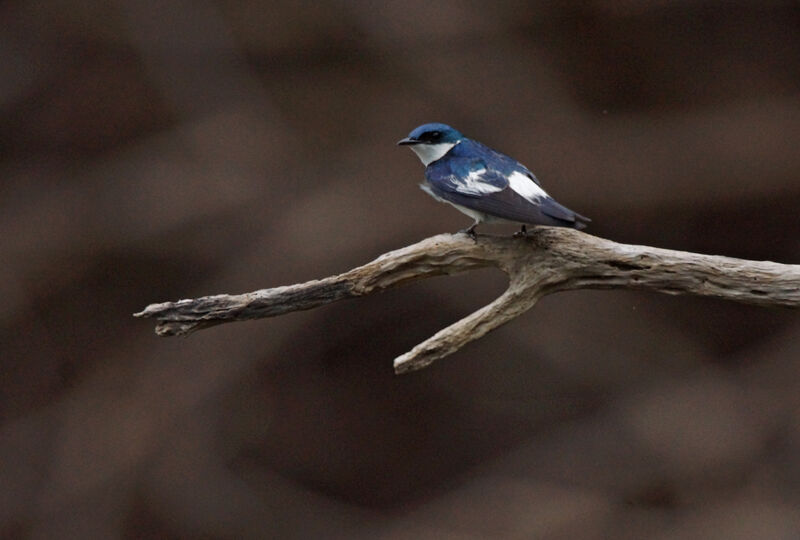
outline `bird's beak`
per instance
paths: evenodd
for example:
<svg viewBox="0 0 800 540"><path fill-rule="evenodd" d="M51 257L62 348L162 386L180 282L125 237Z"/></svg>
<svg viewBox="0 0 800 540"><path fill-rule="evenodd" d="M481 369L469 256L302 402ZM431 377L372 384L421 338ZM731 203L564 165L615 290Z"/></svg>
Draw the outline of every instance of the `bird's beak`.
<svg viewBox="0 0 800 540"><path fill-rule="evenodd" d="M407 138L402 139L397 142L397 145L411 145L419 143L420 141L413 139L409 137L405 137Z"/></svg>

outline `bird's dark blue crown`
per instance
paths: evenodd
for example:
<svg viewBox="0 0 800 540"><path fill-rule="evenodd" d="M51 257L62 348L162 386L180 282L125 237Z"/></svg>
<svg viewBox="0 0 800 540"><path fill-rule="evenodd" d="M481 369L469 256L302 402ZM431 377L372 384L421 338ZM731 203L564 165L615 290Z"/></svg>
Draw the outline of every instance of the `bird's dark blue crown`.
<svg viewBox="0 0 800 540"><path fill-rule="evenodd" d="M441 123L428 123L419 126L409 133L408 139L425 144L454 143L464 138L460 132L445 124Z"/></svg>

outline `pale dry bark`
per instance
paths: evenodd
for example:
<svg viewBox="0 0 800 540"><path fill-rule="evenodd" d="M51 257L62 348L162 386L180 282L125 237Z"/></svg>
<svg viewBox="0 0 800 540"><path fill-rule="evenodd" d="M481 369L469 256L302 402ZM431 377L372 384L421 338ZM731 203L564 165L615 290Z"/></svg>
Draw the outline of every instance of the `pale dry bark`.
<svg viewBox="0 0 800 540"><path fill-rule="evenodd" d="M385 254L371 262L342 274L304 283L268 289L237 295L218 295L150 305L135 316L157 319L156 333L162 336L185 335L199 329L226 322L276 316L293 311L309 309L339 300L361 296L415 280L487 267L497 267L509 275L509 288L496 300L434 335L394 361L395 372L402 373L422 368L454 352L528 310L544 295L563 290L620 288L650 290L671 294L694 294L765 306L800 307L800 265L746 260L618 243L566 228L537 227L525 238L478 236L476 241L464 234L442 234Z"/></svg>

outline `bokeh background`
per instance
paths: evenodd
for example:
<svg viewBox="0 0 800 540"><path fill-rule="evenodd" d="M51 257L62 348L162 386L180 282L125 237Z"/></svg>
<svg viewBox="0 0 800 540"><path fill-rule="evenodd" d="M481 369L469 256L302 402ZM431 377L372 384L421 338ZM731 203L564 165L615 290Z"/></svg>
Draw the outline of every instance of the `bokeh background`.
<svg viewBox="0 0 800 540"><path fill-rule="evenodd" d="M392 373L392 359L502 292L504 276L490 271L426 281L379 295L273 319L219 326L182 339L157 339L151 322L130 317L150 302L283 285L337 273L430 235L466 227L470 220L419 191L423 167L409 151L393 144L419 123L441 120L527 163L557 200L595 219L589 232L619 241L789 263L800 263L800 5L796 2L629 1L369 2L131 0L97 2L7 0L0 10L0 537L17 538L330 538L796 539L800 537L800 317L796 311L748 307L714 300L619 291L582 291L547 297L534 310L429 369L399 378Z"/></svg>

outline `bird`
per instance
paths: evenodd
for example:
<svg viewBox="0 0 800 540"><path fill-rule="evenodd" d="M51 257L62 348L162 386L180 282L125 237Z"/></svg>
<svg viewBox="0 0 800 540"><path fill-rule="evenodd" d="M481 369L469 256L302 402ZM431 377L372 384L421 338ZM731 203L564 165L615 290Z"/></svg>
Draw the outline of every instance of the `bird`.
<svg viewBox="0 0 800 540"><path fill-rule="evenodd" d="M534 174L526 167L514 159L462 134L457 130L443 123L427 123L417 127L396 144L403 146L408 146L419 158L425 167L425 181L419 186L437 201L448 203L475 221L471 226L461 231L476 239L475 228L481 223L499 223L508 222L521 224L521 230L514 236L527 236L527 225L543 225L583 229L592 220L561 205L547 194Z"/></svg>

